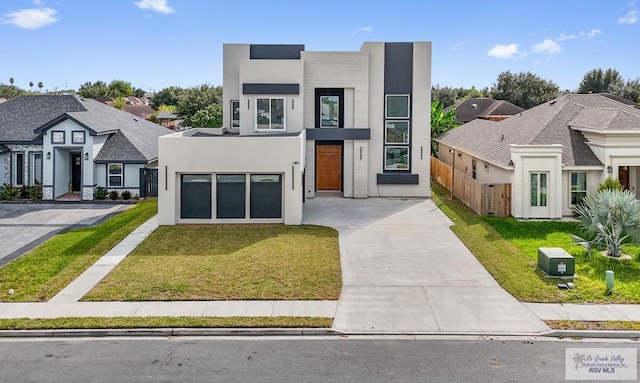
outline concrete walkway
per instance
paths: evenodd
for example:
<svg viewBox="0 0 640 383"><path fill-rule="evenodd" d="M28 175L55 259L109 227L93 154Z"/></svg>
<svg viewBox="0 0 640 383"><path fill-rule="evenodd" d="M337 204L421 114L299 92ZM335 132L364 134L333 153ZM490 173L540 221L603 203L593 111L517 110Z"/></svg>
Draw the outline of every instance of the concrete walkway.
<svg viewBox="0 0 640 383"><path fill-rule="evenodd" d="M469 332L505 333L522 332L528 333L548 330L547 326L522 304L503 290L449 228L453 223L429 200L392 200L374 199L360 200L325 198L318 198L307 202L304 222L334 226L339 230L343 278L343 289L333 327L348 332L388 332L397 333L436 332L456 333Z"/></svg>

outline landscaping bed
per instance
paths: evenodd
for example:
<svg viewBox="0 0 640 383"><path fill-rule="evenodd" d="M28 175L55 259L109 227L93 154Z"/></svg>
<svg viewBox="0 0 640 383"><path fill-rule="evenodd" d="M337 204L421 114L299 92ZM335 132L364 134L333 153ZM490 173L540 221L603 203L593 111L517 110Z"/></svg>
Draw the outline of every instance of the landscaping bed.
<svg viewBox="0 0 640 383"><path fill-rule="evenodd" d="M478 216L457 199L449 200L449 191L434 183L432 196L435 203L454 223L452 229L504 289L521 301L532 302L577 303L640 303L640 263L638 255L640 248L636 246L627 246L623 250L634 257L630 260L609 259L596 254L588 257L585 249L574 244L570 234L581 234L577 224L573 222L551 221L518 221L514 219L483 217ZM573 281L576 289L568 290L561 290L555 285L562 280L545 276L537 267L537 247L561 247L575 257L577 279ZM615 287L611 295L605 293L605 270L612 270L615 274Z"/></svg>
<svg viewBox="0 0 640 383"><path fill-rule="evenodd" d="M252 224L248 225L189 225L161 226L142 243L90 292L82 299L90 301L155 301L178 300L334 300L339 298L342 285L338 239L338 233L332 228L317 226L288 226L277 224L264 225Z"/></svg>

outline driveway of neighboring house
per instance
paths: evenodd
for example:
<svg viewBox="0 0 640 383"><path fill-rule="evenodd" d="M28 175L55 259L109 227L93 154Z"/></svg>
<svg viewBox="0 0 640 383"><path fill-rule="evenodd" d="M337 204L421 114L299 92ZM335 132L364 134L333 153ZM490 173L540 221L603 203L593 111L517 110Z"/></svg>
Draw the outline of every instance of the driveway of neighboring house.
<svg viewBox="0 0 640 383"><path fill-rule="evenodd" d="M331 226L339 231L343 286L334 322L334 328L350 332L421 333L492 333L535 332L548 330L547 326L535 316L522 304L502 289L449 228L453 223L429 200L403 199L380 199L372 198L360 200L324 197L306 200L303 223Z"/></svg>
<svg viewBox="0 0 640 383"><path fill-rule="evenodd" d="M123 210L131 205L113 204L63 204L41 203L0 203L0 266L1 266L16 258L65 229L79 227L90 226L115 213Z"/></svg>

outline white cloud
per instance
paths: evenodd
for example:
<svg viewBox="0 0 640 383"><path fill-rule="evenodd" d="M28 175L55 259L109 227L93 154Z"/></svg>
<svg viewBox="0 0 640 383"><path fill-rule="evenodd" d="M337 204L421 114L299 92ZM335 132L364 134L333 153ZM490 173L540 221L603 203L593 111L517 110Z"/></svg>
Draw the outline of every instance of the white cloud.
<svg viewBox="0 0 640 383"><path fill-rule="evenodd" d="M623 16L618 19L618 23L623 24L635 24L638 20L638 11L634 9L629 11Z"/></svg>
<svg viewBox="0 0 640 383"><path fill-rule="evenodd" d="M558 53L562 50L560 45L554 41L550 39L545 39L545 40L537 44L536 44L532 47L533 51L538 53L553 54Z"/></svg>
<svg viewBox="0 0 640 383"><path fill-rule="evenodd" d="M370 24L369 26L365 26L358 29L353 32L354 34L363 33L371 33L373 29L373 28Z"/></svg>
<svg viewBox="0 0 640 383"><path fill-rule="evenodd" d="M137 7L144 10L147 9L157 12L165 14L170 14L175 12L175 10L167 4L167 0L141 0L134 3Z"/></svg>
<svg viewBox="0 0 640 383"><path fill-rule="evenodd" d="M568 34L562 33L559 37L554 40L559 41L572 40L578 37L577 35L573 34Z"/></svg>
<svg viewBox="0 0 640 383"><path fill-rule="evenodd" d="M602 33L602 31L598 29L591 29L590 31L586 32L580 32L580 36L584 37L586 39L591 39L598 35Z"/></svg>
<svg viewBox="0 0 640 383"><path fill-rule="evenodd" d="M486 54L493 57L502 59L503 58L512 58L519 53L518 48L518 44L512 44L497 44L491 49Z"/></svg>
<svg viewBox="0 0 640 383"><path fill-rule="evenodd" d="M41 0L34 0L33 3L33 4L37 6L41 6L44 5L43 1Z"/></svg>
<svg viewBox="0 0 640 383"><path fill-rule="evenodd" d="M7 18L2 23L14 25L21 28L28 29L38 29L57 22L58 20L55 16L57 11L51 8L45 7L47 8L39 8L23 9L3 15Z"/></svg>

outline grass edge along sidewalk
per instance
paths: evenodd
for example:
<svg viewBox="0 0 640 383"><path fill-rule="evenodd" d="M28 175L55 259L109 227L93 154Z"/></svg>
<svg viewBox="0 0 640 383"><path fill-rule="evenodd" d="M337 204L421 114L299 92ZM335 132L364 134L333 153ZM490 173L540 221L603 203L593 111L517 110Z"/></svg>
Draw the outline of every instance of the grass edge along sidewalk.
<svg viewBox="0 0 640 383"><path fill-rule="evenodd" d="M57 235L34 249L30 252L0 268L0 301L9 302L36 302L47 301L60 291L102 256L143 223L157 214L157 199L149 199L136 204L96 226L72 230ZM14 294L9 294L9 290L13 290Z"/></svg>

